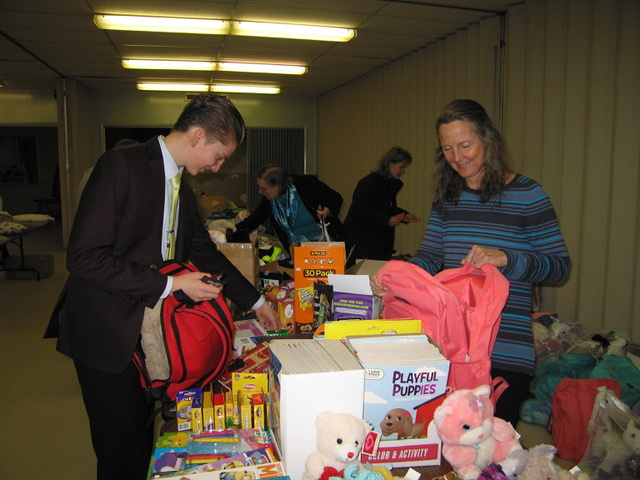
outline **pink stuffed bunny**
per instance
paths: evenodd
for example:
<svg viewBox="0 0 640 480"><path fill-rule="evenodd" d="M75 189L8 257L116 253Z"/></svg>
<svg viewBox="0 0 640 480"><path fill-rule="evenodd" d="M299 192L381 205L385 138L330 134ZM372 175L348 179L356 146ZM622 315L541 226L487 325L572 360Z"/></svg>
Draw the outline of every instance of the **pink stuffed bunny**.
<svg viewBox="0 0 640 480"><path fill-rule="evenodd" d="M482 385L474 389L461 389L451 393L435 411L434 420L438 433L443 443L442 454L462 480L476 480L485 467L493 463L508 462L510 453L522 448L519 442L520 436L510 424L503 420L493 416L494 408L490 398L491 388L487 385ZM505 465L505 474L512 466Z"/></svg>

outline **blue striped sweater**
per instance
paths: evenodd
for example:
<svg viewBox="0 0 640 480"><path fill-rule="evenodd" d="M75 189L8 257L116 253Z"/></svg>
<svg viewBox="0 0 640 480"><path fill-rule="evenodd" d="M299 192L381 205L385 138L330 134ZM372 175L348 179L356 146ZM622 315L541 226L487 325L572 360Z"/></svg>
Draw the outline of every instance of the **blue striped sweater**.
<svg viewBox="0 0 640 480"><path fill-rule="evenodd" d="M510 281L509 297L503 310L501 323L492 355L492 367L533 375L535 359L531 318L532 294L533 284L541 282L561 282L567 278L570 265L570 258L557 222L557 218L549 197L540 184L519 174L505 188L501 197L482 203L477 192L467 188L462 191L457 205L448 202L444 211L433 207L422 243L414 257L410 261L433 275L444 269L460 267L460 262L474 245L501 250L507 254L508 264L498 270Z"/></svg>

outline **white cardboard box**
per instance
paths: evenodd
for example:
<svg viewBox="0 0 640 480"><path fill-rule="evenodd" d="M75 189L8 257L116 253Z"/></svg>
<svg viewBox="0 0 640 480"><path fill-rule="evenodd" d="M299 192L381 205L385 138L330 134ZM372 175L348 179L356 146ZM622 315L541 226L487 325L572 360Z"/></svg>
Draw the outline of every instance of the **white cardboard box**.
<svg viewBox="0 0 640 480"><path fill-rule="evenodd" d="M305 459L316 450L316 432L315 421L319 413L326 411L338 413L349 413L361 419L363 414L364 370L357 360L349 350L340 340L288 339L270 341L272 356L272 371L270 375L270 425L288 475L293 479L303 478ZM325 364L326 368L318 368L308 351L291 347L299 352L289 354L275 349L272 344L280 342L292 342L299 345L309 342L313 342L320 346L327 341L332 343L329 355L334 361L333 366L325 357L319 360Z"/></svg>
<svg viewBox="0 0 640 480"><path fill-rule="evenodd" d="M364 419L370 423L380 439L374 456L362 455L363 464L369 462L375 465L383 465L389 468L440 465L441 459L441 443L433 419L434 410L444 401L449 370L449 362L424 334L412 335L385 335L354 337L347 337L347 342L358 355L360 362L365 369Z"/></svg>

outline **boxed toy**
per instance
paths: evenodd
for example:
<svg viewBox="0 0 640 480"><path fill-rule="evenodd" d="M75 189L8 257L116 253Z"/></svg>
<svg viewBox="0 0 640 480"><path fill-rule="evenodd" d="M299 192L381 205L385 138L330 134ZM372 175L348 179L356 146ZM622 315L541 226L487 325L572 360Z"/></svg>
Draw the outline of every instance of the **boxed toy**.
<svg viewBox="0 0 640 480"><path fill-rule="evenodd" d="M284 329L292 333L295 329L294 296L294 290L274 285L265 287L264 292L266 300L277 313Z"/></svg>
<svg viewBox="0 0 640 480"><path fill-rule="evenodd" d="M324 326L324 339L343 339L349 336L366 335L414 334L421 333L422 321L418 319L375 319L371 320L346 320L327 322Z"/></svg>
<svg viewBox="0 0 640 480"><path fill-rule="evenodd" d="M377 447L373 449L371 455L361 454L362 462L385 466L389 468L415 466L441 465L441 443L433 419L434 410L444 401L449 371L449 362L424 334L412 335L386 335L355 337L347 337L347 344L355 353L365 370L364 399L364 409L363 418L373 426L372 436L377 442Z"/></svg>
<svg viewBox="0 0 640 480"><path fill-rule="evenodd" d="M370 280L369 275L337 274L330 274L328 277L328 283L333 286L333 320L349 319L362 320L369 320L379 318L380 306L380 297L374 296L370 286Z"/></svg>
<svg viewBox="0 0 640 480"><path fill-rule="evenodd" d="M345 270L345 249L344 242L304 242L299 246L293 247L295 295L294 311L296 328L296 333L313 333L313 317L314 313L313 304L314 291L313 286L314 282L319 281L327 282L328 274L343 274Z"/></svg>
<svg viewBox="0 0 640 480"><path fill-rule="evenodd" d="M203 392L201 388L196 388L177 392L176 396L177 428L179 432L188 431L192 431L197 432L201 431L203 426L202 421L202 410Z"/></svg>

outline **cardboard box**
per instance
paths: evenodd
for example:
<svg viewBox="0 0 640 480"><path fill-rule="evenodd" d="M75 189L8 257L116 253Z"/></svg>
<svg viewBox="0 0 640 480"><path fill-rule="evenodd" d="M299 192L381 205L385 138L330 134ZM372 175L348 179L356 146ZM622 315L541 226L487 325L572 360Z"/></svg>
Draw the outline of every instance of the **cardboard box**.
<svg viewBox="0 0 640 480"><path fill-rule="evenodd" d="M203 390L202 413L202 418L203 430L208 432L216 430L215 425L214 412L213 393L211 387Z"/></svg>
<svg viewBox="0 0 640 480"><path fill-rule="evenodd" d="M209 217L214 215L215 213L223 211L226 207L226 200L225 196L219 195L203 195L198 198L198 206L200 214L203 220L205 220Z"/></svg>
<svg viewBox="0 0 640 480"><path fill-rule="evenodd" d="M233 242L218 244L218 248L228 259L252 285L257 286L259 267L258 251L256 238L252 238L252 242L242 243L235 243Z"/></svg>
<svg viewBox="0 0 640 480"><path fill-rule="evenodd" d="M393 468L440 465L441 459L441 443L433 419L434 410L444 401L450 364L426 335L388 335L347 337L347 345L356 352L360 362L365 369L365 385L363 418L373 426L373 434L377 436L378 442L371 455L361 454L361 462Z"/></svg>
<svg viewBox="0 0 640 480"><path fill-rule="evenodd" d="M274 435L274 440L288 475L293 479L303 478L305 458L316 450L315 421L319 413L328 410L338 413L349 413L361 419L363 411L364 371L358 361L341 340L289 339L275 339L268 343L271 350L272 367L269 375L270 391L267 404L269 426Z"/></svg>
<svg viewBox="0 0 640 480"><path fill-rule="evenodd" d="M358 260L356 264L349 268L345 273L353 275L372 275L378 272L387 262L382 260L373 260L365 259L363 260Z"/></svg>
<svg viewBox="0 0 640 480"><path fill-rule="evenodd" d="M369 275L339 274L330 274L327 282L333 286L333 320L340 320L347 319L356 320L370 320L379 318L381 299L373 294L370 285Z"/></svg>
<svg viewBox="0 0 640 480"><path fill-rule="evenodd" d="M201 388L196 388L177 392L176 397L177 427L179 432L188 431L200 432L202 428L202 410L203 392Z"/></svg>
<svg viewBox="0 0 640 480"><path fill-rule="evenodd" d="M54 264L53 255L24 255L24 266L25 270L22 270L21 256L11 256L4 259L5 278L9 280L24 279L37 279L39 274L40 279L46 279L51 277L54 272Z"/></svg>
<svg viewBox="0 0 640 480"><path fill-rule="evenodd" d="M418 319L377 319L373 320L346 320L327 322L324 326L324 339L342 339L349 336L362 335L378 335L401 334L416 334L421 333L422 321Z"/></svg>
<svg viewBox="0 0 640 480"><path fill-rule="evenodd" d="M343 274L345 270L345 249L344 242L304 242L299 246L293 247L294 263L294 272L295 294L294 313L296 328L296 333L311 333L313 329L313 283L317 281L327 282L329 274Z"/></svg>

